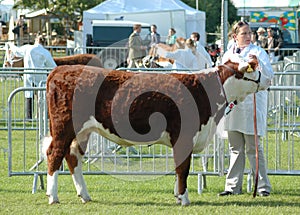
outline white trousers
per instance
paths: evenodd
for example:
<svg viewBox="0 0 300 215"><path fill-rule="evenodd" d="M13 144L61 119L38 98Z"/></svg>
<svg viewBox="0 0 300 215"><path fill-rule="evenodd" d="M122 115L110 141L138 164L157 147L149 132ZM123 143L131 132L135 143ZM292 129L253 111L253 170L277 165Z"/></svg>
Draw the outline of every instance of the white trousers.
<svg viewBox="0 0 300 215"><path fill-rule="evenodd" d="M256 168L256 157L255 140L254 135L247 135L237 131L228 131L228 136L230 151L230 164L226 178L225 191L229 191L235 194L241 194L242 190L243 178L245 166L245 152L248 158L255 178ZM258 145L259 145L258 151L259 153L259 171L258 186L257 191L259 192L266 191L270 193L271 187L267 173L263 151L263 149L259 141Z"/></svg>

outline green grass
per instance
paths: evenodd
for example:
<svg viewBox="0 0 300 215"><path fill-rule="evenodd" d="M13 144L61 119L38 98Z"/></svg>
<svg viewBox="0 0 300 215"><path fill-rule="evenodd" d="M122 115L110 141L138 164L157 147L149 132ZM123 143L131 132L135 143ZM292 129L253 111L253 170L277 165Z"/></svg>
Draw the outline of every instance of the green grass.
<svg viewBox="0 0 300 215"><path fill-rule="evenodd" d="M165 176L159 177L153 180L137 181L130 181L112 176L85 176L88 188L93 201L83 205L76 194L70 175L59 175L59 196L61 203L56 205L48 205L48 200L45 194L45 190L38 190L36 194L31 194L32 176L11 177L7 177L5 162L1 155L1 163L0 194L1 198L0 209L0 214L74 214L75 212L79 214L240 214L300 214L300 180L292 176L271 176L270 179L273 186L273 191L271 197L259 197L253 198L251 193L246 193L245 190L243 195L224 197L218 197L217 193L223 190L224 177L208 176L208 187L200 196L197 192L197 176L190 176L188 181L189 185L189 196L192 203L189 207L176 206L173 196L173 190L174 176Z"/></svg>
<svg viewBox="0 0 300 215"><path fill-rule="evenodd" d="M225 176L207 176L207 187L200 196L197 192L198 185L197 176L193 175L189 176L188 183L189 197L191 201L191 205L187 207L183 207L175 204L175 200L173 196L174 176L123 176L101 175L84 175L90 195L93 201L86 204L81 203L81 199L76 196L76 192L70 175L60 175L58 195L61 203L54 205L48 205L48 199L45 194L47 192L38 187L36 194L32 194L33 176L16 176L8 177L7 163L8 159L7 154L3 149L7 148L7 131L0 131L0 214L112 214L222 214L300 214L300 181L298 176L270 176L270 180L273 187L272 193L270 197L259 197L253 198L251 193L247 193L246 189L247 185L246 176L244 178L243 195L224 197L219 197L216 195L224 189ZM22 155L24 148L26 149L26 171L35 162L36 156L33 143L31 147L23 147L21 131L14 131L15 138L13 144L13 154L14 158L20 158L13 160L13 167L18 170L22 171L23 167ZM35 138L29 132L27 138L27 143ZM42 176L44 180L46 186L46 176ZM44 163L40 167L45 168Z"/></svg>

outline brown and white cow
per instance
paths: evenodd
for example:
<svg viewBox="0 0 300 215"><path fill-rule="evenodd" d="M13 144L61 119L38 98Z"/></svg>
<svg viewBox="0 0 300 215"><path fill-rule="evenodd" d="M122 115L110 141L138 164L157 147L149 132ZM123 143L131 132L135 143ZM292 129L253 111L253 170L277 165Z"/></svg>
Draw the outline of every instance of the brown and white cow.
<svg viewBox="0 0 300 215"><path fill-rule="evenodd" d="M258 63L256 57L250 62L235 62L229 61L222 65L217 67L191 74L186 73L138 72L108 70L94 67L77 65L71 66L58 66L49 74L47 82L47 101L49 112L51 138L47 137L44 141L48 164L47 185L47 194L49 198L49 204L58 203L58 173L64 157L69 167L78 195L84 203L91 200L83 177L81 159L87 147L87 142L91 132L96 132L116 143L125 146L130 146L139 144L163 144L173 148L177 180L175 194L178 202L185 206L190 204L187 188L187 178L189 173L191 154L202 150L208 143L215 132L217 124L224 113L227 101L241 101L249 94L269 87L267 79L255 70Z"/></svg>

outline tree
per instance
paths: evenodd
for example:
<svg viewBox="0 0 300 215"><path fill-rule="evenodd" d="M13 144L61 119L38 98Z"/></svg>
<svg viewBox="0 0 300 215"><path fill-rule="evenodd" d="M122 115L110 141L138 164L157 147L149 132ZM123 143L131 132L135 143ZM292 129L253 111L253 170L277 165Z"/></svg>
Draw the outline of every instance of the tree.
<svg viewBox="0 0 300 215"><path fill-rule="evenodd" d="M54 16L59 17L61 21L64 26L67 22L67 25L71 24L70 28L71 27L75 28L75 27L77 23L75 20L79 20L85 10L89 9L95 6L104 1L105 0L24 0L20 1L16 1L15 5L14 6L15 9L29 9L33 11L43 9L47 9L49 14L51 14Z"/></svg>
<svg viewBox="0 0 300 215"><path fill-rule="evenodd" d="M220 38L220 34L221 18L221 0L198 0L199 6L198 10L205 11L206 13L206 32L208 33L207 38L207 42L210 43L215 42L216 38ZM236 14L237 14L237 10L231 2L232 1L228 0L228 26L229 26L236 21L240 19ZM196 8L196 0L181 0L185 3L194 8ZM215 35L210 35L213 33Z"/></svg>
<svg viewBox="0 0 300 215"><path fill-rule="evenodd" d="M31 9L32 11L42 9L48 9L50 13L58 17L62 20L63 24L68 23L72 23L72 26L74 29L77 22L73 22L79 18L82 17L83 11L91 8L106 0L23 0L21 1L16 1L14 8L17 9ZM221 0L198 0L199 6L199 10L206 12L206 32L208 33L207 38L207 42L210 43L214 42L218 37L217 35L220 34L221 16ZM235 21L240 19L237 15L237 9L233 5L230 0L228 0L228 25L230 25ZM196 0L183 0L181 1L192 7L196 9Z"/></svg>

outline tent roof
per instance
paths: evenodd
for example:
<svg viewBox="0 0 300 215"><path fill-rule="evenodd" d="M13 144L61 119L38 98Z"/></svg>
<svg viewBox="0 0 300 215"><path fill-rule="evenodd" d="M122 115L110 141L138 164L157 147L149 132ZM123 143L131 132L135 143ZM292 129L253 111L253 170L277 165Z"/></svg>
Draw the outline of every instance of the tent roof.
<svg viewBox="0 0 300 215"><path fill-rule="evenodd" d="M252 8L271 7L281 7L279 8L288 7L299 7L300 5L300 4L299 0L258 0L260 1L254 0L246 0L248 1L242 0L231 0L234 6L238 8Z"/></svg>
<svg viewBox="0 0 300 215"><path fill-rule="evenodd" d="M37 17L41 16L45 16L47 15L47 11L46 9L43 9L36 11L25 14L25 18L29 18L28 19Z"/></svg>
<svg viewBox="0 0 300 215"><path fill-rule="evenodd" d="M187 14L193 14L198 12L202 12L195 9L187 5L181 1L179 0L152 0L148 1L134 0L106 0L100 4L88 10L86 10L90 13L99 13L99 11L101 11L108 14L119 13L145 12L151 11L176 10L180 10L184 9Z"/></svg>

